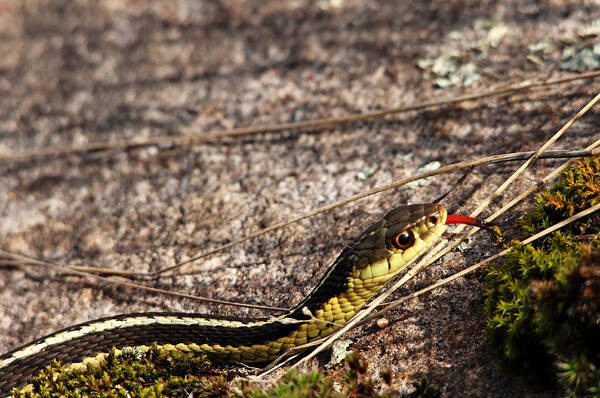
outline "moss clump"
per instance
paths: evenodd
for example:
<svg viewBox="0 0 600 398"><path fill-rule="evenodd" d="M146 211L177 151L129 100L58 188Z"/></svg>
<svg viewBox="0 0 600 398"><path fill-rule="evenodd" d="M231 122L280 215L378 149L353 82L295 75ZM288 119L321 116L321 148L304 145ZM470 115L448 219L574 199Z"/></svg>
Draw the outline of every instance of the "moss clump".
<svg viewBox="0 0 600 398"><path fill-rule="evenodd" d="M600 239L600 215L595 213L531 245L516 245L502 264L495 265L486 270L485 299L488 317L487 326L490 341L497 353L501 367L508 369L541 388L561 383L572 396L600 396ZM591 158L577 162L564 172L552 188L537 197L535 209L527 213L521 222L525 238L600 201L600 158Z"/></svg>
<svg viewBox="0 0 600 398"><path fill-rule="evenodd" d="M306 374L300 374L293 372L286 374L281 381L265 389L257 389L253 387L245 386L234 396L246 398L275 398L292 397L299 398L304 397L309 398L343 398L347 397L376 398L396 397L407 398L436 398L440 396L439 391L424 379L419 382L412 383L416 390L411 393L402 395L389 389L378 392L372 379L367 374L367 363L359 355L352 353L346 357L347 370L344 376L344 383L337 385L323 376L322 372L318 371ZM391 371L385 371L381 374L384 384L391 385Z"/></svg>
<svg viewBox="0 0 600 398"><path fill-rule="evenodd" d="M344 396L336 390L332 381L325 378L321 372L316 371L310 373L302 374L294 372L290 372L283 377L282 380L266 389L261 389L254 385L244 385L234 396L238 397L267 398L285 398L289 397L293 398L308 397L335 398L340 398Z"/></svg>
<svg viewBox="0 0 600 398"><path fill-rule="evenodd" d="M164 352L155 346L144 352L133 350L124 352L121 356L115 355L115 350L111 351L104 362L95 366L89 366L83 371L70 369L57 363L49 367L32 380L33 391L13 391L12 397L52 397L56 396L71 397L93 396L114 397L155 397L180 395L176 392L186 389L193 389L211 392L226 385L222 378L215 377L203 379L197 376L210 372L210 362L203 356L179 352Z"/></svg>
<svg viewBox="0 0 600 398"><path fill-rule="evenodd" d="M319 371L308 373L289 372L278 382L264 388L258 383L226 381L231 378L227 371L212 369L209 361L202 356L174 351L167 352L159 350L155 346L143 353L133 351L116 357L114 349L108 356L105 362L96 366L89 366L86 371L70 370L58 364L49 367L32 381L33 391L13 391L12 397L82 397L86 396L119 397L224 397L255 398L312 397L316 398L373 397L438 398L440 393L425 380L413 383L417 390L406 396L390 391L378 392L371 378L367 374L367 363L357 355L351 354L346 358L348 368L345 374L344 383L338 384L327 378ZM391 372L384 372L382 376L385 383L391 385Z"/></svg>

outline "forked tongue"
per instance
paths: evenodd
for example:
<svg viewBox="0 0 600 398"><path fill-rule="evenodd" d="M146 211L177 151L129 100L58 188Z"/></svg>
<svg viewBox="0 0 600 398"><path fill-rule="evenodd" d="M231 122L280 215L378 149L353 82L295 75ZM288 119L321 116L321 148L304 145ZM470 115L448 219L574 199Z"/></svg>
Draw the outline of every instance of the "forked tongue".
<svg viewBox="0 0 600 398"><path fill-rule="evenodd" d="M461 215L448 215L446 221L445 225L458 224L463 224L470 225L489 230L493 230L493 226L490 224L472 217Z"/></svg>

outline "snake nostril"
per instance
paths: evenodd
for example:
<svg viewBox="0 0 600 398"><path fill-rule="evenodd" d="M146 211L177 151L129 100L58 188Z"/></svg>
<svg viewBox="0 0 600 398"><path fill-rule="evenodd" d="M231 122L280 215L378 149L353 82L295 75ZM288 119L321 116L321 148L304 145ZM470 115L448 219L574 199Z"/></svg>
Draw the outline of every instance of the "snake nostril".
<svg viewBox="0 0 600 398"><path fill-rule="evenodd" d="M437 225L437 224L439 220L438 216L434 215L427 217L427 224L429 227L433 227L433 226Z"/></svg>

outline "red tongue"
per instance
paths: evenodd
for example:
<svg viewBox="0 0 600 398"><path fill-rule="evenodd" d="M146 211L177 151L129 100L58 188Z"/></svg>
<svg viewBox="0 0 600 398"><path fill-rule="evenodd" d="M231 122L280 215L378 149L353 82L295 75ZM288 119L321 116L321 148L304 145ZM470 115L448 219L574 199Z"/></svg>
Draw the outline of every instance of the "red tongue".
<svg viewBox="0 0 600 398"><path fill-rule="evenodd" d="M485 223L478 220L472 217L460 215L448 215L446 221L445 225L456 224L466 224L475 226L483 228L487 228L488 227Z"/></svg>

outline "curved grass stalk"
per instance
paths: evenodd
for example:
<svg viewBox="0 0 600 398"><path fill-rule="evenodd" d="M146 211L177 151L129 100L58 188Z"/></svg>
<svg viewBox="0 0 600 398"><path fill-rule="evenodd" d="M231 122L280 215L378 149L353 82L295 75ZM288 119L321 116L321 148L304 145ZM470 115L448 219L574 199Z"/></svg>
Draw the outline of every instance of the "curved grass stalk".
<svg viewBox="0 0 600 398"><path fill-rule="evenodd" d="M486 98L503 96L576 81L600 77L600 70L551 80L544 78L538 78L533 82L527 80L517 84L503 87L485 92L466 95L439 100L433 100L399 107L364 113L300 122L237 128L206 133L180 131L180 135L164 137L156 137L143 140L93 143L71 148L51 148L0 154L0 161L6 161L50 157L58 157L73 154L111 150L127 150L135 148L159 145L196 145L200 143L215 141L228 137L237 137L289 130L301 130L320 128L383 117L388 115L397 114L477 100Z"/></svg>

